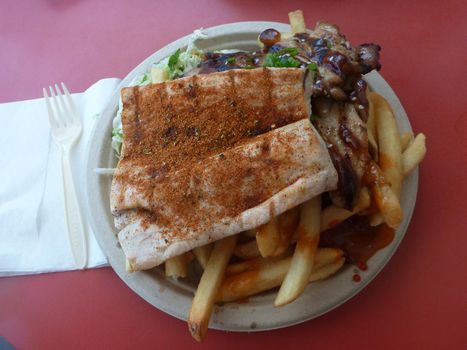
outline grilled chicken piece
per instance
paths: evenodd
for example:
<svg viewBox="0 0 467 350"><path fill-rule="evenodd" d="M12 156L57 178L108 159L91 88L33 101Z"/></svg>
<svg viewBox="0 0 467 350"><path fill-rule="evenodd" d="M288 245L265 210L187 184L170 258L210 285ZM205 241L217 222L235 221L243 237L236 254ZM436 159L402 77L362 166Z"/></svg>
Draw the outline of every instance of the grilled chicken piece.
<svg viewBox="0 0 467 350"><path fill-rule="evenodd" d="M260 34L259 39L264 45L264 50L257 52L241 52L225 54L214 52L208 52L200 66L191 71L187 75L206 74L234 69L251 68L258 68L263 66L265 55L269 53L279 53L285 48L295 48L299 52L292 57L300 63L300 67L307 68L310 64L316 64L317 69L311 72L311 82L310 86L312 97L329 96L338 101L350 101L354 103L361 118L366 121L366 109L368 105L366 97L366 84L361 75L366 74L374 69L378 70L382 67L379 62L379 56L380 46L375 44L363 44L355 48L351 46L337 26L323 21L319 21L312 32L298 33L292 36L281 37L281 33L274 29L267 29ZM364 106L363 110L357 106Z"/></svg>
<svg viewBox="0 0 467 350"><path fill-rule="evenodd" d="M124 139L122 154L112 182L111 195L111 208L117 226L120 230L118 237L127 258L135 270L148 269L193 248L266 223L273 217L323 192L337 189L337 175L324 143L309 120L310 110L310 97L304 89L305 72L300 69L256 69L252 70L239 70L188 77L172 81L140 87L125 88L122 92L123 111L122 116Z"/></svg>
<svg viewBox="0 0 467 350"><path fill-rule="evenodd" d="M366 95L367 85L361 76L375 69L380 70L379 56L380 46L373 44L365 44L353 48L336 26L320 20L312 31L305 33L299 33L281 40L280 35L271 35L271 30L266 30L268 40L262 41L265 45L265 52L280 52L285 48L295 48L298 52L294 55L294 59L298 60L303 68L308 66L311 84L310 89L313 112L320 117L312 121L328 145L328 149L339 176L338 189L330 194L334 204L347 209L352 210L356 203L363 176L368 166L370 158L368 151L368 138L365 123L367 119L368 103Z"/></svg>
<svg viewBox="0 0 467 350"><path fill-rule="evenodd" d="M276 40L270 40L270 34L268 40L264 41L266 53L280 52L283 48L298 48L298 53L293 57L300 62L302 67L308 67L310 63L318 68L312 71L312 78L311 93L313 97L324 96L329 96L338 101L349 101L354 103L361 118L366 121L366 111L368 104L366 97L366 84L362 78L362 74L366 74L374 69L378 70L382 67L379 62L379 56L380 46L375 44L363 44L355 48L351 46L337 26L319 20L312 32L298 33L281 41L280 34L275 36ZM364 106L363 110L357 106Z"/></svg>
<svg viewBox="0 0 467 350"><path fill-rule="evenodd" d="M330 155L339 177L338 185L338 189L330 193L331 198L334 204L352 211L357 201L363 177L369 164L368 141L366 126L360 118L352 104L336 102L328 98L321 98L314 99L313 107L318 116L313 122L322 137L327 144Z"/></svg>

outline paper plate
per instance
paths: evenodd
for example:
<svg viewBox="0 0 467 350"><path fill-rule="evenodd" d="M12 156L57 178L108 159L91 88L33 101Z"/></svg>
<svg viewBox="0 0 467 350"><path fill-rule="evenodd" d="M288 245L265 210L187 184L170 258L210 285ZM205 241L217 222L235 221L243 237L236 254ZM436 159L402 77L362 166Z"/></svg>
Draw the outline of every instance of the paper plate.
<svg viewBox="0 0 467 350"><path fill-rule="evenodd" d="M138 75L148 70L153 62L159 61L172 53L177 49L185 47L190 36L186 36L168 45L147 58L123 79L105 111L96 124L90 141L87 168L87 189L89 217L96 237L111 266L120 277L134 292L159 309L182 320L186 320L196 286L196 280L176 281L166 278L160 269L149 272L126 273L124 255L118 243L109 204L111 176L96 175L94 168L116 167L116 159L111 146L112 121L117 111L120 88L126 86ZM228 303L222 306L216 306L211 319L210 328L233 331L254 331L267 330L289 326L314 318L327 312L340 305L364 288L379 272L389 260L399 245L408 227L415 204L418 184L418 170L414 170L404 181L401 203L404 213L404 220L390 245L376 253L368 262L368 270L359 273L363 279L358 283L352 281L354 266L347 266L334 276L326 280L310 284L298 300L284 307L278 308L273 307L275 293L271 292L252 297L245 303ZM289 25L272 22L241 22L212 27L202 31L209 35L207 39L198 40L195 44L203 50L226 49L233 48L247 50L257 50L257 35L266 28L275 28L280 31L290 31ZM409 120L398 98L383 78L376 71L364 76L371 88L386 98L394 108L400 131L411 131Z"/></svg>

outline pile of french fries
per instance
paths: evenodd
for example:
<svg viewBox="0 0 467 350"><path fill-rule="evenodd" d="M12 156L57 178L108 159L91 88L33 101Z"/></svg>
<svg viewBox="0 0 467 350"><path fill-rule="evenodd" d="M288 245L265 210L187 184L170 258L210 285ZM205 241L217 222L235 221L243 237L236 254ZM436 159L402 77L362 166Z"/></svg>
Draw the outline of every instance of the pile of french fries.
<svg viewBox="0 0 467 350"><path fill-rule="evenodd" d="M374 92L369 92L369 117L367 123L369 146L372 155L371 174L374 178L370 186L362 188L357 204L352 212L332 205L322 209L320 195L276 217L261 227L229 237L165 261L165 276L176 278L187 276L187 266L195 259L204 270L194 297L188 319L189 330L196 341L202 341L206 334L214 303L237 301L279 287L273 306L278 307L289 304L298 298L309 283L327 278L337 272L344 265L345 259L342 250L334 248L318 248L320 233L353 216L365 214L373 199L379 211L371 215L371 225L378 225L384 222L394 229L402 222L402 212L399 200L401 192L403 178L409 174L424 158L426 151L424 134L419 134L415 137L411 132L400 134L394 114L388 102L381 96ZM296 11L289 13L292 32L304 32L306 28L302 12ZM162 79L159 71L153 71L153 80Z"/></svg>

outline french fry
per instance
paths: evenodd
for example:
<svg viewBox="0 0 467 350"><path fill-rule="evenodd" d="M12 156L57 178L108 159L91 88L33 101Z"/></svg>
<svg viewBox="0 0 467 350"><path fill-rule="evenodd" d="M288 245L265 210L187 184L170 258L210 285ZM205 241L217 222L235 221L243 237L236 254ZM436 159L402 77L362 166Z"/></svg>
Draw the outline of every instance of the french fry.
<svg viewBox="0 0 467 350"><path fill-rule="evenodd" d="M368 189L363 187L360 192L358 201L353 211L349 211L334 205L329 206L321 212L320 225L320 233L336 225L350 217L360 212L369 206L371 201ZM259 257L260 253L256 241L252 241L238 245L235 249L234 255L243 259L253 259ZM294 221L298 220L300 215L299 208L297 207L278 216L279 228L282 226L286 228L291 224L290 228L295 227ZM280 251L276 250L273 256L279 256L287 251L289 245L297 241L297 235L292 234L287 239L287 245L286 249ZM281 224L281 220L285 220L283 224ZM289 215L286 219L285 215Z"/></svg>
<svg viewBox="0 0 467 350"><path fill-rule="evenodd" d="M402 221L403 213L398 198L390 186L386 181L384 176L379 168L375 163L371 163L367 172L367 177L369 177L371 185L369 186L376 204L385 222L392 228L397 228Z"/></svg>
<svg viewBox="0 0 467 350"><path fill-rule="evenodd" d="M326 265L318 269L312 271L309 278L309 282L312 282L320 280L325 279L337 272L344 265L345 261L345 257L341 257L334 262Z"/></svg>
<svg viewBox="0 0 467 350"><path fill-rule="evenodd" d="M402 134L401 134L400 138L401 142L401 150L403 153L406 149L414 139L414 136L412 132L406 132Z"/></svg>
<svg viewBox="0 0 467 350"><path fill-rule="evenodd" d="M167 277L178 278L182 277L182 278L187 276L187 265L185 253L180 255L176 256L169 259L165 262L165 274Z"/></svg>
<svg viewBox="0 0 467 350"><path fill-rule="evenodd" d="M235 247L234 254L237 257L244 259L250 259L258 257L261 255L259 251L258 246L256 240L253 240L248 242L240 244Z"/></svg>
<svg viewBox="0 0 467 350"><path fill-rule="evenodd" d="M303 14L304 13L300 10L295 10L297 11L289 12L289 14L288 14L292 32L295 33L302 33L306 32L306 26Z"/></svg>
<svg viewBox="0 0 467 350"><path fill-rule="evenodd" d="M370 97L374 104L376 120L376 125L379 150L379 164L386 180L390 185L393 191L398 198L400 197L402 182L402 170L401 143L396 121L389 103L381 96L371 91Z"/></svg>
<svg viewBox="0 0 467 350"><path fill-rule="evenodd" d="M217 302L227 302L242 299L268 290L276 287L280 285L288 271L292 258L289 257L267 265L262 267L258 270L248 271L238 274L229 276L224 279L218 293L217 298ZM329 265L334 265L334 272L338 271L345 261L342 250L334 248L318 248L314 261L314 271L318 271L322 268ZM308 281L311 282L315 281L317 277L324 278L328 276L312 272ZM332 269L328 268L329 273Z"/></svg>
<svg viewBox="0 0 467 350"><path fill-rule="evenodd" d="M237 235L233 235L216 242L215 243L209 259L200 281L192 303L188 319L188 324L189 330L195 340L201 342L204 338L206 334L214 303L223 279L225 269L235 247Z"/></svg>
<svg viewBox="0 0 467 350"><path fill-rule="evenodd" d="M426 148L425 141L426 139L424 134L418 134L416 138L412 140L413 134L409 132L402 135L401 142L401 148L404 148L404 144L408 143L407 147L402 155L402 174L404 177L408 175L423 159L426 153ZM371 216L370 223L371 226L377 226L383 223L385 220L382 213L378 213Z"/></svg>
<svg viewBox="0 0 467 350"><path fill-rule="evenodd" d="M193 252L197 260L202 267L204 270L206 266L210 256L213 246L213 244L207 244L193 249Z"/></svg>
<svg viewBox="0 0 467 350"><path fill-rule="evenodd" d="M291 244L292 238L297 227L300 219L300 208L297 206L279 215L277 219L279 228L280 238L279 242L273 256L279 256L285 253Z"/></svg>
<svg viewBox="0 0 467 350"><path fill-rule="evenodd" d="M295 300L303 291L308 283L309 277L313 268L314 260L319 240L321 203L321 197L317 196L301 205L300 222L298 228L298 237L297 244L291 262L289 269L282 283L279 291L274 303L275 307L285 305Z"/></svg>
<svg viewBox="0 0 467 350"><path fill-rule="evenodd" d="M406 176L422 161L426 154L426 138L424 134L420 133L415 138L413 141L407 148L402 155L402 171L404 176Z"/></svg>
<svg viewBox="0 0 467 350"><path fill-rule="evenodd" d="M321 212L320 225L320 231L323 232L333 227L343 221L356 214L366 208L370 206L371 201L369 193L367 188L362 188L359 194L359 198L357 203L353 210L351 211L332 205L328 206Z"/></svg>
<svg viewBox="0 0 467 350"><path fill-rule="evenodd" d="M280 234L278 225L276 217L272 217L270 221L267 223L258 227L256 230L256 240L259 251L262 257L268 257L273 255L277 248L279 244L280 240Z"/></svg>
<svg viewBox="0 0 467 350"><path fill-rule="evenodd" d="M226 302L238 300L276 287L280 285L290 265L291 258L287 258L259 269L245 272L227 277L223 281L216 299L219 302Z"/></svg>
<svg viewBox="0 0 467 350"><path fill-rule="evenodd" d="M247 271L255 270L260 269L280 260L281 260L285 257L279 256L273 256L275 257L262 258L264 257L259 257L252 259L242 261L234 264L228 265L225 272L226 276L237 274Z"/></svg>
<svg viewBox="0 0 467 350"><path fill-rule="evenodd" d="M410 131L402 135L401 140L401 149L406 149L402 155L402 173L403 177L407 176L423 159L426 153L425 138L425 134L418 134L416 138L417 139L413 139L413 135ZM385 221L381 213L377 213L372 215L369 223L371 227L372 226L378 226Z"/></svg>

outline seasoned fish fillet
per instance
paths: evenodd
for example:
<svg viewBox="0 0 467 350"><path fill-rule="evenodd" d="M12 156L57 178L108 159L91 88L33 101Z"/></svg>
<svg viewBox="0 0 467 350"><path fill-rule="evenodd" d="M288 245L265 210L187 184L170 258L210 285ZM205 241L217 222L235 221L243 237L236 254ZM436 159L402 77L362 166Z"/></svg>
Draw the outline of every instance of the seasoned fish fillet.
<svg viewBox="0 0 467 350"><path fill-rule="evenodd" d="M238 70L184 78L163 83L122 89L123 110L122 117L124 138L122 156L113 179L111 191L111 208L119 234L119 240L128 260L135 270L148 269L193 248L266 223L271 218L323 192L335 189L337 185L337 175L323 141L309 121L309 97L304 90L304 71L299 69L257 69L253 70Z"/></svg>

